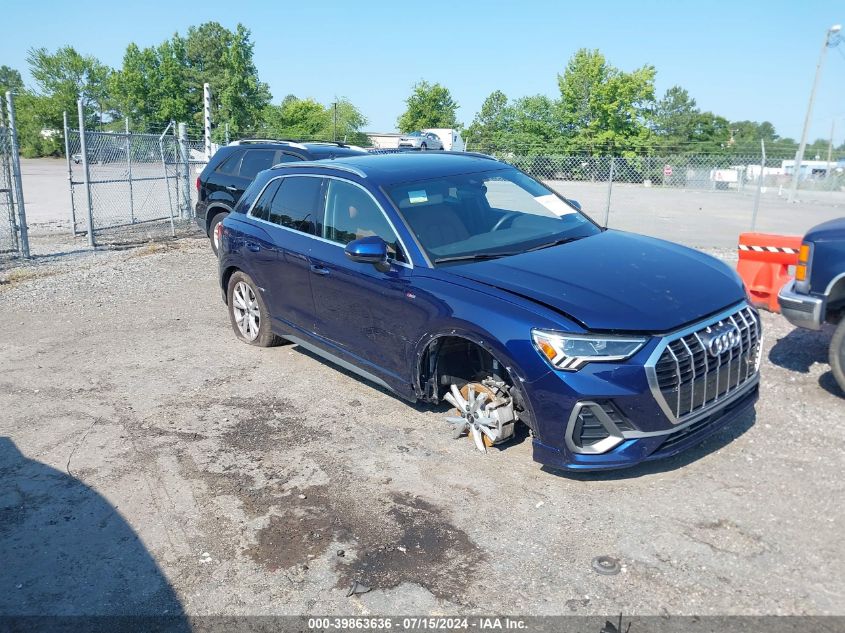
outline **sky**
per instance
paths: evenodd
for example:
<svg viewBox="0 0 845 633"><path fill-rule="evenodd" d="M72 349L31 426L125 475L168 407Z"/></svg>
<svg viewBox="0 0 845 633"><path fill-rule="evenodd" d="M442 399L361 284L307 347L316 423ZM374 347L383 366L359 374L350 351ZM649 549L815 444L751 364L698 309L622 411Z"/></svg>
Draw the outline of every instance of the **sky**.
<svg viewBox="0 0 845 633"><path fill-rule="evenodd" d="M498 88L511 98L540 93L558 97L557 77L577 48L598 48L613 65L629 71L646 64L655 66L658 96L675 83L687 89L702 110L710 110L731 120L771 120L780 135L799 139L814 75L827 28L845 21L845 4L842 0L650 1L488 1L482 2L428 0L424 2L304 0L159 2L3 0L3 36L0 40L0 63L20 70L27 85L32 85L25 58L29 48L71 45L113 67L119 67L127 44L132 41L142 47L157 44L177 32L184 34L189 26L215 20L232 30L239 21L252 31L259 77L269 85L276 103L289 93L329 103L337 97L348 97L369 119L368 131L392 131L414 83L421 79L446 85L459 105L458 120L469 125L485 97ZM808 140L829 137L832 123L836 123L835 144L845 143L845 42L828 50L817 96Z"/></svg>

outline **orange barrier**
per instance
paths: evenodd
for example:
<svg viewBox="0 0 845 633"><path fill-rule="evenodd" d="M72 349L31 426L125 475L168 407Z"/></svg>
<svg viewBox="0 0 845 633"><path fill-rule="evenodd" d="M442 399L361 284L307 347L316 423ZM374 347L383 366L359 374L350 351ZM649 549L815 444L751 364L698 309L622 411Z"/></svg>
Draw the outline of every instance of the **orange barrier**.
<svg viewBox="0 0 845 633"><path fill-rule="evenodd" d="M753 304L773 312L780 312L777 297L779 291L791 278L788 267L797 265L802 236L787 236L758 233L744 233L739 236L737 271L747 288Z"/></svg>

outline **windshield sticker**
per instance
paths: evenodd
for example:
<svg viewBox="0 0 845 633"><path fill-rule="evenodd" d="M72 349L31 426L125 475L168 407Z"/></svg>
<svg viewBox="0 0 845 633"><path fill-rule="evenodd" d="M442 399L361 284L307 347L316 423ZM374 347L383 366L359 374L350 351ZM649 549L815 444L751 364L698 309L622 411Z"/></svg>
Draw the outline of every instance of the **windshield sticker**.
<svg viewBox="0 0 845 633"><path fill-rule="evenodd" d="M427 195L425 190L421 190L417 191L409 191L409 201L413 204L424 203L428 201Z"/></svg>
<svg viewBox="0 0 845 633"><path fill-rule="evenodd" d="M557 216L561 216L575 213L575 210L553 194L547 194L549 195L537 196L534 199Z"/></svg>

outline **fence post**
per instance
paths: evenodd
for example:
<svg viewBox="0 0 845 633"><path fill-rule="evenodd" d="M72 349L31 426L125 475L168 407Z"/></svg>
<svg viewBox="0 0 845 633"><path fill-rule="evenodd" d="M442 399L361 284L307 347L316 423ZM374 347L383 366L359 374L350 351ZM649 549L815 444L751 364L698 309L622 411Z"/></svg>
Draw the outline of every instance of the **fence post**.
<svg viewBox="0 0 845 633"><path fill-rule="evenodd" d="M132 173L131 150L131 138L129 124L129 119L127 116L125 119L126 140L127 152L127 162L128 182L129 194L130 216L131 225L135 223L134 208L134 201L133 190Z"/></svg>
<svg viewBox="0 0 845 633"><path fill-rule="evenodd" d="M170 189L170 185L167 166L167 159L164 147L164 140L169 137L167 136L170 129L173 125L173 121L171 121L164 130L159 138L159 145L162 162L163 172L165 180L165 186L168 198L170 222L171 226L171 235L175 238L175 229L173 207L173 203ZM178 178L177 180L177 194L178 192Z"/></svg>
<svg viewBox="0 0 845 633"><path fill-rule="evenodd" d="M11 91L6 91L6 97L12 155L11 157L14 181L14 187L17 195L18 229L20 237L19 247L21 256L25 258L30 258L27 226L19 155L18 151L17 132L13 97Z"/></svg>
<svg viewBox="0 0 845 633"><path fill-rule="evenodd" d="M209 83L204 83L203 87L204 97L204 146L206 158L206 161L210 161L212 152L211 141L211 91Z"/></svg>
<svg viewBox="0 0 845 633"><path fill-rule="evenodd" d="M67 166L71 208L71 215L72 223L71 228L73 237L76 235L76 226L75 205L73 191L72 157L70 152L69 139L69 129L67 111L63 111L64 140Z"/></svg>
<svg viewBox="0 0 845 633"><path fill-rule="evenodd" d="M191 214L190 177L190 170L189 153L187 133L187 127L185 123L178 123L178 130L180 155L183 171L183 176L182 181L184 187L182 213L183 218L189 218Z"/></svg>
<svg viewBox="0 0 845 633"><path fill-rule="evenodd" d="M761 155L760 172L758 180L758 185L754 200L751 224L751 231L755 231L759 206L762 192L762 188L764 180L765 165L766 161L765 142L762 138L761 141Z"/></svg>
<svg viewBox="0 0 845 633"><path fill-rule="evenodd" d="M90 178L84 119L84 114L82 101L80 98L77 102L79 126L81 159L83 167L83 180L86 192L87 218L88 242L90 247L95 247L96 245L94 234L93 208L90 184Z"/></svg>
<svg viewBox="0 0 845 633"><path fill-rule="evenodd" d="M614 172L614 165L615 159L612 155L609 159L610 163L607 193L604 222L604 226L607 227L609 222L609 218L611 202L613 178Z"/></svg>

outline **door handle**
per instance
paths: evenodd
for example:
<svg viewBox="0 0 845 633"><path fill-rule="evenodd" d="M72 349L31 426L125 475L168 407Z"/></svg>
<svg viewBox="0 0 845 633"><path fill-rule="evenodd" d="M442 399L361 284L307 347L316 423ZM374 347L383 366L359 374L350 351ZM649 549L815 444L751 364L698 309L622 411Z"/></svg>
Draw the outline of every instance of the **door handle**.
<svg viewBox="0 0 845 633"><path fill-rule="evenodd" d="M259 252L260 250L260 245L256 243L251 241L246 241L246 245L248 249L249 250L253 252Z"/></svg>
<svg viewBox="0 0 845 633"><path fill-rule="evenodd" d="M330 270L322 265L316 264L312 264L310 267L311 272L318 275L325 276L330 274Z"/></svg>
<svg viewBox="0 0 845 633"><path fill-rule="evenodd" d="M236 191L237 189L237 187L233 186L229 185L231 186L226 186L225 188L230 191Z"/></svg>

